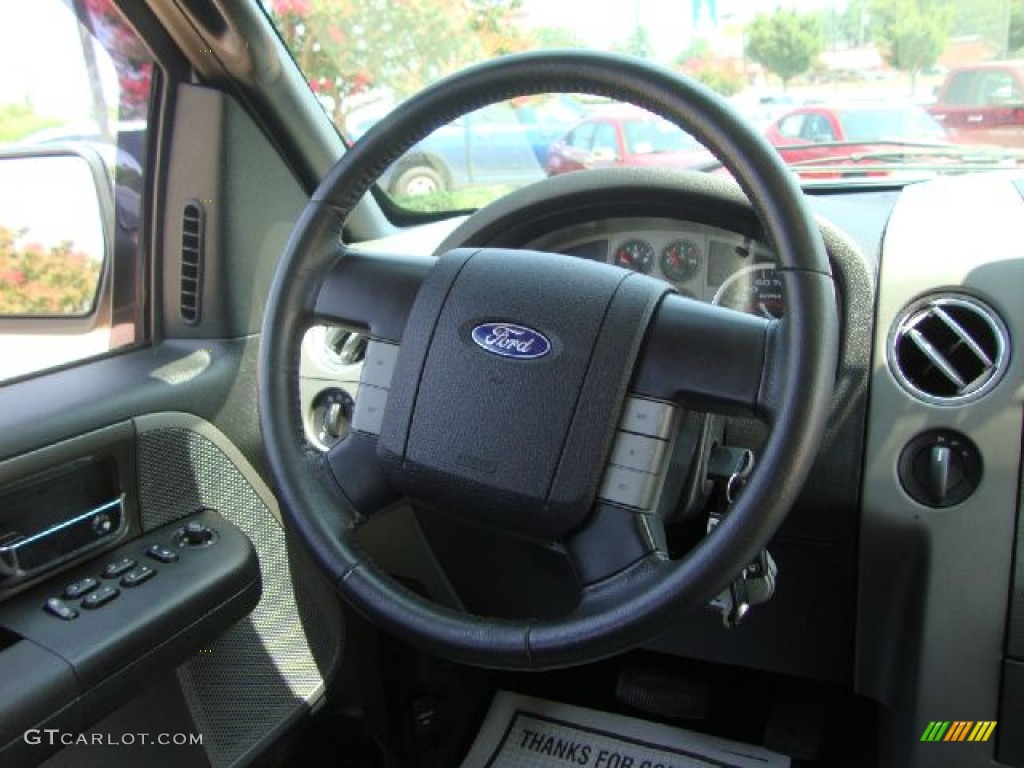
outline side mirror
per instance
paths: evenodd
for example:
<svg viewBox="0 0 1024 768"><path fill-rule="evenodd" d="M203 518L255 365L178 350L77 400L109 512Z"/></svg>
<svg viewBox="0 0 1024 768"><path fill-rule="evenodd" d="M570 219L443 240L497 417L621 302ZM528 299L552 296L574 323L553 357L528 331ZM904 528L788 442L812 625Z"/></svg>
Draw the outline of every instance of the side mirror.
<svg viewBox="0 0 1024 768"><path fill-rule="evenodd" d="M99 155L86 149L33 148L0 151L0 317L84 316L93 312L109 255L113 206L111 181Z"/></svg>
<svg viewBox="0 0 1024 768"><path fill-rule="evenodd" d="M113 174L98 151L83 145L0 149L0 381L109 350L110 301L114 224ZM107 336L101 339L91 331L107 326Z"/></svg>

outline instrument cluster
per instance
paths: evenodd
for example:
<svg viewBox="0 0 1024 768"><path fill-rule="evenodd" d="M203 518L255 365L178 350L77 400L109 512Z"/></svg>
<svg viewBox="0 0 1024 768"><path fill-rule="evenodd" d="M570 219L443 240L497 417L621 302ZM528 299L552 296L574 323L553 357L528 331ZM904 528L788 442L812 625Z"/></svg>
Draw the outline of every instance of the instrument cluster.
<svg viewBox="0 0 1024 768"><path fill-rule="evenodd" d="M780 318L785 310L781 279L776 271L774 256L765 244L737 233L703 224L665 219L610 219L575 226L556 232L530 243L527 247L608 263L668 281L682 295L768 318Z"/></svg>

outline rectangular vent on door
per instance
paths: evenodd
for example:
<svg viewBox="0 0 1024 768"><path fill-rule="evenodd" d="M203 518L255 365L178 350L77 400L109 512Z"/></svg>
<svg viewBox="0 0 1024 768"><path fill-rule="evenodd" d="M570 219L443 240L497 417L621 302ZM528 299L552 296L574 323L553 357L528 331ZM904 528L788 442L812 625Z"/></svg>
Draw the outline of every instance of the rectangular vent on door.
<svg viewBox="0 0 1024 768"><path fill-rule="evenodd" d="M201 314L202 281L205 231L203 209L197 201L189 201L184 204L182 223L180 309L181 318L186 324L195 325L199 323Z"/></svg>

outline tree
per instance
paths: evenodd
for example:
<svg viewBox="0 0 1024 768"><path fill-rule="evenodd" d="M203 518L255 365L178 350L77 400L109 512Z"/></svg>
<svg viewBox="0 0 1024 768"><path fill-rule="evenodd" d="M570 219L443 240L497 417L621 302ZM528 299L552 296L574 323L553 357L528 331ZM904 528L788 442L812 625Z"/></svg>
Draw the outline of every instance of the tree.
<svg viewBox="0 0 1024 768"><path fill-rule="evenodd" d="M614 50L623 53L629 54L643 58L651 58L651 43L649 34L646 28L642 26L636 26L624 42L618 43L613 46Z"/></svg>
<svg viewBox="0 0 1024 768"><path fill-rule="evenodd" d="M952 17L952 7L939 0L874 0L872 7L872 26L874 38L881 47L888 62L896 69L908 73L912 92L916 92L916 79L920 72L936 64L946 45Z"/></svg>
<svg viewBox="0 0 1024 768"><path fill-rule="evenodd" d="M395 0L271 0L269 8L287 46L315 91L333 104L332 117L339 128L344 129L346 117L358 99L374 89L388 88L400 99L470 62L527 47L527 42L512 25L522 0L418 0L412 3Z"/></svg>
<svg viewBox="0 0 1024 768"><path fill-rule="evenodd" d="M779 9L771 15L759 14L748 28L746 52L748 57L779 77L785 90L791 79L809 70L822 50L823 43L821 30L817 19L810 15L801 15L791 10Z"/></svg>
<svg viewBox="0 0 1024 768"><path fill-rule="evenodd" d="M955 36L979 36L995 46L1001 52L1007 42L1007 5L1010 0L955 0L955 2L949 2L950 18L949 34Z"/></svg>
<svg viewBox="0 0 1024 768"><path fill-rule="evenodd" d="M851 0L838 19L838 33L840 38L850 45L856 47L862 47L870 41L870 0Z"/></svg>
<svg viewBox="0 0 1024 768"><path fill-rule="evenodd" d="M32 242L22 242L24 231L16 231L0 226L0 314L8 315L29 314L79 314L88 311L92 305L102 269L102 263L74 249L70 241L48 247Z"/></svg>
<svg viewBox="0 0 1024 768"><path fill-rule="evenodd" d="M1007 47L1008 55L1018 55L1024 47L1024 0L1012 0L1010 8L1010 14Z"/></svg>
<svg viewBox="0 0 1024 768"><path fill-rule="evenodd" d="M535 47L541 49L554 49L585 48L585 44L573 31L563 27L550 26L534 29L533 36Z"/></svg>

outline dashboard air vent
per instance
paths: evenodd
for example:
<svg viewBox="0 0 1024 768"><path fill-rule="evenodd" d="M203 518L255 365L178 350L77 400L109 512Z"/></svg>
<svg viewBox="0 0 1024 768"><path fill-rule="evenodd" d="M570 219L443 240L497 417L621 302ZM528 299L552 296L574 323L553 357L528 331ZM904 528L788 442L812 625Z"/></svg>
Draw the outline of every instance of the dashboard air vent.
<svg viewBox="0 0 1024 768"><path fill-rule="evenodd" d="M978 300L962 294L940 294L927 297L909 306L899 315L890 335L888 352L890 366L897 379L907 390L920 399L936 405L956 405L981 397L996 385L1008 366L1010 345L1006 327L994 310Z"/></svg>
<svg viewBox="0 0 1024 768"><path fill-rule="evenodd" d="M195 201L187 201L183 207L181 257L180 312L181 320L190 325L196 325L200 322L204 245L204 220L202 207Z"/></svg>

